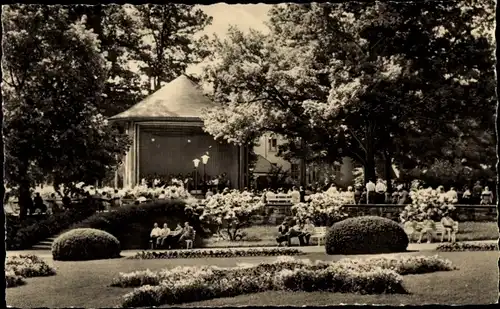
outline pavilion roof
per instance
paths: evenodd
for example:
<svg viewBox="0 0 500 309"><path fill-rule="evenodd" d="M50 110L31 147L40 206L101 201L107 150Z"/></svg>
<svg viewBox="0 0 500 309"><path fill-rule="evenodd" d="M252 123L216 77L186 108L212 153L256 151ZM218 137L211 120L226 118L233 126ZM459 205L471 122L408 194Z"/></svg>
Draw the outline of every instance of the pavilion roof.
<svg viewBox="0 0 500 309"><path fill-rule="evenodd" d="M114 121L125 120L157 120L175 118L188 118L195 119L200 117L203 109L213 107L214 103L209 98L203 94L201 87L187 76L183 74L178 77L127 110L112 117L109 119Z"/></svg>

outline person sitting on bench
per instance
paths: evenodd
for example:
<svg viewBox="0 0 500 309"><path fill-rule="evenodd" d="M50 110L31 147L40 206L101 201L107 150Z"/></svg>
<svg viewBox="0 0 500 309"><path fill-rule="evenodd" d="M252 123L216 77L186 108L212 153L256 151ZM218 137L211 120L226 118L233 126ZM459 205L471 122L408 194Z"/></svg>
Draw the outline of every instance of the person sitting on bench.
<svg viewBox="0 0 500 309"><path fill-rule="evenodd" d="M153 249L157 248L156 247L158 237L162 236L161 235L161 229L159 228L157 223L154 223L154 226L150 234L150 240L152 241Z"/></svg>
<svg viewBox="0 0 500 309"><path fill-rule="evenodd" d="M451 218L449 213L447 212L446 211L442 219L441 218L441 222L444 228L445 232L445 237L447 234L449 242L453 242L453 239L452 234L457 232L454 227L454 220Z"/></svg>
<svg viewBox="0 0 500 309"><path fill-rule="evenodd" d="M281 243L285 241L287 241L287 236L286 236L290 228L289 229L288 221L285 219L282 224L278 227L278 230L280 234L276 239L278 246L281 246Z"/></svg>
<svg viewBox="0 0 500 309"><path fill-rule="evenodd" d="M167 223L164 223L163 227L161 230L160 235L157 239L157 247L160 248L164 248L166 242L168 243L169 238L170 234L170 230L168 227Z"/></svg>
<svg viewBox="0 0 500 309"><path fill-rule="evenodd" d="M313 235L315 231L315 227L314 225L309 218L305 218L305 223L302 229L302 233L299 236L299 241L301 244L301 246L305 244L305 245L309 245L311 236Z"/></svg>
<svg viewBox="0 0 500 309"><path fill-rule="evenodd" d="M194 230L192 226L190 226L188 222L185 222L183 230L178 242L182 242L186 240L193 240L194 232Z"/></svg>

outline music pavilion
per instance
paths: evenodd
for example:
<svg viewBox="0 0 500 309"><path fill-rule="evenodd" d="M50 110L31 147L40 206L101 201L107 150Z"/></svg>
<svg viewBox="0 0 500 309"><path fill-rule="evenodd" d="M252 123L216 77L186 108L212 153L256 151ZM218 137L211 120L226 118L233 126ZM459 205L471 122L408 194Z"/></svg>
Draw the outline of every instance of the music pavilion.
<svg viewBox="0 0 500 309"><path fill-rule="evenodd" d="M207 178L226 173L231 182L231 187L240 189L247 185L248 156L247 148L222 141L217 141L210 135L203 131L203 122L200 117L203 109L213 107L214 103L209 98L203 94L202 89L186 75L181 75L129 109L108 119L123 126L133 142L124 159L123 168L123 187L132 187L140 183L141 179L149 175L167 176L180 174L185 175L192 174L195 169L193 159L200 159L198 173L203 177L205 168ZM210 157L204 166L201 157L206 154Z"/></svg>

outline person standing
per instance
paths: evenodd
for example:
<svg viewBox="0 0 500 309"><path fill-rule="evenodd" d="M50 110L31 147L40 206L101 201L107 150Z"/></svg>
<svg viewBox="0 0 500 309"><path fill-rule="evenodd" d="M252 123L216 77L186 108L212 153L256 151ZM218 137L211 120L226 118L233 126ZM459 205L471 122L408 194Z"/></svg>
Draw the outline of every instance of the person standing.
<svg viewBox="0 0 500 309"><path fill-rule="evenodd" d="M367 200L366 198L367 204L372 203L376 203L376 200L375 202L374 197L376 189L376 186L370 179L367 184L366 182Z"/></svg>
<svg viewBox="0 0 500 309"><path fill-rule="evenodd" d="M361 197L362 193L360 186L356 185L354 193L354 198L355 204L360 204Z"/></svg>
<svg viewBox="0 0 500 309"><path fill-rule="evenodd" d="M291 201L294 205L298 203L299 203L301 198L300 193L294 185L289 193L291 197Z"/></svg>
<svg viewBox="0 0 500 309"><path fill-rule="evenodd" d="M34 208L36 212L36 209L39 209L41 213L45 213L47 211L47 207L44 203L42 198L39 192L36 192L34 199Z"/></svg>
<svg viewBox="0 0 500 309"><path fill-rule="evenodd" d="M475 185L472 190L472 203L476 205L480 203L483 190L483 188L481 185L480 181L477 181Z"/></svg>
<svg viewBox="0 0 500 309"><path fill-rule="evenodd" d="M305 203L305 200L306 192L303 186L300 186L299 191L300 197L300 201L301 203Z"/></svg>
<svg viewBox="0 0 500 309"><path fill-rule="evenodd" d="M451 187L449 191L447 192L447 196L448 200L449 200L454 204L458 203L458 194L455 189L454 187Z"/></svg>
<svg viewBox="0 0 500 309"><path fill-rule="evenodd" d="M399 198L398 203L399 205L403 205L410 204L409 193L405 188L405 187L401 185L400 187L399 194Z"/></svg>
<svg viewBox="0 0 500 309"><path fill-rule="evenodd" d="M462 203L466 205L470 205L471 203L472 194L468 186L464 186L464 190L462 197Z"/></svg>
<svg viewBox="0 0 500 309"><path fill-rule="evenodd" d="M376 203L381 204L385 203L385 193L387 189L387 188L382 179L378 179L375 188L377 198L375 199Z"/></svg>

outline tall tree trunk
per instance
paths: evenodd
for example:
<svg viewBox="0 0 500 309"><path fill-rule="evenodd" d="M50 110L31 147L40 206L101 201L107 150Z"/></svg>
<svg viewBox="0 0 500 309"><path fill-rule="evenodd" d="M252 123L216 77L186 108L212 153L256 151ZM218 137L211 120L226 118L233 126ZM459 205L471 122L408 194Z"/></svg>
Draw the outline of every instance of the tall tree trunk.
<svg viewBox="0 0 500 309"><path fill-rule="evenodd" d="M371 180L371 181L376 182L375 157L372 129L370 123L365 130L365 149L366 149L365 153L364 176L365 183Z"/></svg>
<svg viewBox="0 0 500 309"><path fill-rule="evenodd" d="M392 156L390 152L391 151L385 151L384 154L384 165L385 179L387 183L387 192L392 193L393 190L392 185L392 172L393 174L392 165Z"/></svg>
<svg viewBox="0 0 500 309"><path fill-rule="evenodd" d="M302 157L300 160L300 182L301 186L306 186L306 166L307 168L306 160L305 145L305 141L302 137L301 139L301 143Z"/></svg>

